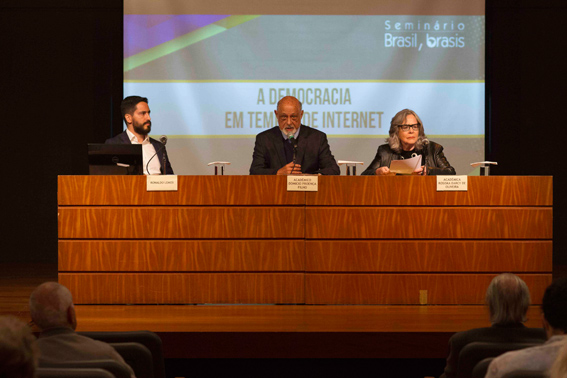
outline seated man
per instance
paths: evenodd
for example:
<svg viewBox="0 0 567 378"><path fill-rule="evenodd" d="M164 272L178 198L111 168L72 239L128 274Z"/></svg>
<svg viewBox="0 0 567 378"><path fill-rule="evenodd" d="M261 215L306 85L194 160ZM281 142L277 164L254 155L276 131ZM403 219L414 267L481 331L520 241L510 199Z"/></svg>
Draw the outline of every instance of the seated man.
<svg viewBox="0 0 567 378"><path fill-rule="evenodd" d="M446 366L441 378L457 377L459 354L466 345L473 342L544 343L546 334L540 329L532 329L525 327L522 323L526 321L526 314L530 304L530 296L528 288L524 281L514 274L505 273L497 276L492 280L487 290L485 299L490 315L491 327L473 329L457 333L450 338L449 345L449 353Z"/></svg>
<svg viewBox="0 0 567 378"><path fill-rule="evenodd" d="M0 317L0 377L23 378L34 378L36 369L38 352L35 343L35 338L32 333L30 327L20 320L12 316Z"/></svg>
<svg viewBox="0 0 567 378"><path fill-rule="evenodd" d="M133 371L111 345L101 342L75 333L77 322L71 293L66 287L55 282L46 282L37 287L31 294L29 303L32 320L41 330L37 343L40 353L39 366L60 363L58 362L93 360L112 359L124 364L134 377Z"/></svg>
<svg viewBox="0 0 567 378"><path fill-rule="evenodd" d="M142 144L143 164L144 174L174 174L166 152L165 145L149 137L151 129L151 122L150 111L147 98L138 96L129 96L124 99L121 104L121 111L127 130L116 136L105 141L106 144ZM165 173L162 171L165 164Z"/></svg>
<svg viewBox="0 0 567 378"><path fill-rule="evenodd" d="M548 339L543 345L514 351L508 352L494 359L488 367L486 378L498 378L516 370L529 371L540 373L546 373L552 366L562 347L566 346L567 338L565 335L567 331L567 278L562 278L551 284L545 291L542 303L542 322Z"/></svg>
<svg viewBox="0 0 567 378"><path fill-rule="evenodd" d="M326 135L322 132L301 124L303 113L301 102L292 96L286 96L279 101L275 112L279 127L274 127L257 135L253 155L253 159L250 169L250 175L283 175L307 173L314 174L318 173L326 175L340 175L340 170L330 150Z"/></svg>

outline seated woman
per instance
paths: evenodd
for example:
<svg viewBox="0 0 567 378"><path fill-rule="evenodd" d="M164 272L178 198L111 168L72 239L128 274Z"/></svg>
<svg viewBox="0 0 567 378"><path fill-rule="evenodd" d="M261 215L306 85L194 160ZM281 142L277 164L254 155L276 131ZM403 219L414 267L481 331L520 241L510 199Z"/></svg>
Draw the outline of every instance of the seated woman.
<svg viewBox="0 0 567 378"><path fill-rule="evenodd" d="M423 125L418 115L413 110L405 109L396 114L392 119L389 133L390 137L385 140L389 143L380 146L374 159L370 165L361 175L396 175L389 168L391 161L406 159L421 155L423 165L412 173L416 175L456 175L455 170L448 162L443 153L443 147L436 143L429 141L425 135Z"/></svg>

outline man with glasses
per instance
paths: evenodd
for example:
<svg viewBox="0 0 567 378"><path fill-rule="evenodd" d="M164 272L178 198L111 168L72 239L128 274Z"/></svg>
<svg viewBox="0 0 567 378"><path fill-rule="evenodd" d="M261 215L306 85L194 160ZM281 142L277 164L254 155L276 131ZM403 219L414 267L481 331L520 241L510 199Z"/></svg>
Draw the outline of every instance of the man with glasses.
<svg viewBox="0 0 567 378"><path fill-rule="evenodd" d="M390 163L394 160L399 160L408 159L420 156L422 164L411 174L418 175L455 175L455 169L450 165L443 152L443 147L436 143L429 141L425 135L423 125L418 115L413 110L405 109L396 114L392 119L389 133L388 144L380 145L374 159L370 165L361 175L395 175L396 173L390 171Z"/></svg>
<svg viewBox="0 0 567 378"><path fill-rule="evenodd" d="M331 152L325 133L301 124L303 113L301 102L297 98L290 96L286 96L279 100L275 114L279 125L257 135L253 155L253 159L250 169L250 175L285 175L306 173L310 174L339 175L340 170Z"/></svg>

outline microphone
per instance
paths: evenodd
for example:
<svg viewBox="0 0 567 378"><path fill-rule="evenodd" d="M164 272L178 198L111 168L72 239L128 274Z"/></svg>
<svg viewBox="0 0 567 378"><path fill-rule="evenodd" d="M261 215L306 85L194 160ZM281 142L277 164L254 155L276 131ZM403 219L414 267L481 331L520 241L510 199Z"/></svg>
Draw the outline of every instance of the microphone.
<svg viewBox="0 0 567 378"><path fill-rule="evenodd" d="M156 152L148 161L146 165L146 170L148 175L150 175L149 169L149 165L152 159L164 148L166 144L168 139L167 136L163 135L159 138L160 143L161 141L161 145L160 147ZM165 168L165 157L163 160L162 174L166 175Z"/></svg>
<svg viewBox="0 0 567 378"><path fill-rule="evenodd" d="M425 137L424 139L423 137L423 148L422 161L424 168L422 175L427 175L426 168L427 168L426 164L426 160L430 141Z"/></svg>
<svg viewBox="0 0 567 378"><path fill-rule="evenodd" d="M287 135L290 142L293 146L293 160L292 160L295 164L296 159L297 145L296 139L294 138L294 134L290 132Z"/></svg>

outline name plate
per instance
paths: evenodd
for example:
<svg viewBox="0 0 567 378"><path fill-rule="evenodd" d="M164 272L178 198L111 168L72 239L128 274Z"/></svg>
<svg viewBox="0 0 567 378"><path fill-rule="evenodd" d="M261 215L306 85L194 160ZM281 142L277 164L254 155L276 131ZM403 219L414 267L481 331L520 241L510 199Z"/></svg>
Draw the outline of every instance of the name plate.
<svg viewBox="0 0 567 378"><path fill-rule="evenodd" d="M178 175L147 175L147 191L178 191Z"/></svg>
<svg viewBox="0 0 567 378"><path fill-rule="evenodd" d="M437 176L437 191L468 191L468 176L464 175L462 176Z"/></svg>
<svg viewBox="0 0 567 378"><path fill-rule="evenodd" d="M314 192L318 191L318 175L309 176L289 175L287 177L287 191L307 191Z"/></svg>

